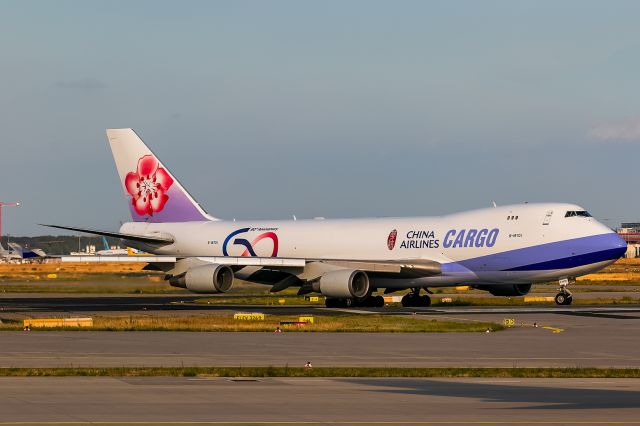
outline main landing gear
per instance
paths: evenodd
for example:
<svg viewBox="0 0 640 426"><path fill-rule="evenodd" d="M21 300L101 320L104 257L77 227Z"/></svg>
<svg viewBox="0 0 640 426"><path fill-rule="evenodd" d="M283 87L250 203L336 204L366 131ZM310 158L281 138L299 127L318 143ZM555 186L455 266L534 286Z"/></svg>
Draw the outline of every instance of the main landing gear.
<svg viewBox="0 0 640 426"><path fill-rule="evenodd" d="M406 295L402 298L401 303L403 307L427 307L431 305L431 298L427 295L420 296L420 288L414 288L410 293Z"/></svg>
<svg viewBox="0 0 640 426"><path fill-rule="evenodd" d="M385 300L383 296L374 296L372 295L363 300L330 298L326 298L325 303L326 307L331 308L338 308L361 307L384 307Z"/></svg>
<svg viewBox="0 0 640 426"><path fill-rule="evenodd" d="M557 305L570 305L572 302L572 296L571 292L566 288L569 283L569 279L566 278L559 280L559 293L555 297L555 301Z"/></svg>

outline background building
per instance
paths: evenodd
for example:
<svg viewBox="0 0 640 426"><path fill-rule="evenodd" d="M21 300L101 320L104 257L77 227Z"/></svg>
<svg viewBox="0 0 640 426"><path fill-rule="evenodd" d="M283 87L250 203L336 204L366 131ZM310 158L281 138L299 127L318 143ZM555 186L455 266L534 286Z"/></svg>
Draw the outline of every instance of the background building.
<svg viewBox="0 0 640 426"><path fill-rule="evenodd" d="M627 242L628 246L627 251L625 255L626 258L633 258L640 257L640 222L630 222L626 223L622 223L620 227L615 231Z"/></svg>

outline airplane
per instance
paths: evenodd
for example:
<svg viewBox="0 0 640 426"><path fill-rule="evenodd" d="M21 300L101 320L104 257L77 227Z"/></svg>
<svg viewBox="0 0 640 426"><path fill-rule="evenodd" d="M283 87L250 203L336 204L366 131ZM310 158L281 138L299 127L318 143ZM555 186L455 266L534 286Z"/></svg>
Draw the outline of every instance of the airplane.
<svg viewBox="0 0 640 426"><path fill-rule="evenodd" d="M129 250L126 248L111 248L105 236L104 238L104 235L102 239L103 243L104 249L96 251L94 255L101 256L126 255L129 254Z"/></svg>
<svg viewBox="0 0 640 426"><path fill-rule="evenodd" d="M595 219L581 206L565 203L528 203L493 207L440 216L395 218L228 221L209 216L132 129L107 129L107 135L123 189L127 197L132 220L123 224L117 232L58 225L44 225L63 229L119 238L126 245L154 255L132 260L150 262L147 268L164 271L169 284L198 293L224 293L231 289L236 278L271 286L272 293L296 286L299 294L318 293L325 296L327 307L384 306L384 299L378 292L391 293L403 290L411 290L402 299L402 306L430 306L430 297L419 293L424 289L464 285L486 291L495 296L522 296L527 294L535 283L556 281L560 287L554 301L559 305L571 305L572 295L567 286L579 276L595 272L613 263L626 252L626 242L609 228Z"/></svg>
<svg viewBox="0 0 640 426"><path fill-rule="evenodd" d="M17 260L18 259L38 259L47 257L46 253L40 249L25 249L20 245L16 243L8 242L9 250L6 250L0 243L0 258L11 259Z"/></svg>
<svg viewBox="0 0 640 426"><path fill-rule="evenodd" d="M3 259L8 260L12 258L12 253L4 248L4 247L0 241L0 258Z"/></svg>

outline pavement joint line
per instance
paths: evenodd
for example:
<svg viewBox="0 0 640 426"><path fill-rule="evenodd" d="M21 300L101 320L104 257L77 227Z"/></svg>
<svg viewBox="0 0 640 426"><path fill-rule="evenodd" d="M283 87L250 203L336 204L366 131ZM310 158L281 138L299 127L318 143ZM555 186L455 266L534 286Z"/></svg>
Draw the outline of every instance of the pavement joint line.
<svg viewBox="0 0 640 426"><path fill-rule="evenodd" d="M480 425L639 425L640 421L0 421L0 425L31 425L35 424L46 425L221 425L225 424L234 425L362 425L366 424L371 425Z"/></svg>
<svg viewBox="0 0 640 426"><path fill-rule="evenodd" d="M324 310L330 311L347 313L364 314L377 314L380 312L373 311L369 311L358 309L353 309L333 308L324 308Z"/></svg>
<svg viewBox="0 0 640 426"><path fill-rule="evenodd" d="M484 320L476 319L464 318L454 317L450 316L438 315L438 318L450 319L469 322L487 322ZM425 317L429 317L429 313L423 312L419 312L421 313L417 313L417 316Z"/></svg>

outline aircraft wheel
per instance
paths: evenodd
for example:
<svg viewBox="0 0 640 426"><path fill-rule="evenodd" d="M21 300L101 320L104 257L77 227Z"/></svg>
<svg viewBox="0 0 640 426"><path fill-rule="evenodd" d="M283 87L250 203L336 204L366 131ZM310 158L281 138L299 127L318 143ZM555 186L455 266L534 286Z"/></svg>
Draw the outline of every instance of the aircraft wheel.
<svg viewBox="0 0 640 426"><path fill-rule="evenodd" d="M326 298L325 301L325 306L328 308L336 308L338 304L338 299L330 298Z"/></svg>
<svg viewBox="0 0 640 426"><path fill-rule="evenodd" d="M357 304L357 306L368 307L377 307L378 305L378 297L372 295Z"/></svg>
<svg viewBox="0 0 640 426"><path fill-rule="evenodd" d="M431 305L431 299L428 295L424 295L420 297L420 306L425 307L427 307Z"/></svg>
<svg viewBox="0 0 640 426"><path fill-rule="evenodd" d="M555 301L557 305L567 305L571 304L572 300L572 296L565 294L567 293L558 293L555 297Z"/></svg>
<svg viewBox="0 0 640 426"><path fill-rule="evenodd" d="M383 296L376 296L372 298L373 300L373 305L371 306L378 307L384 307L385 303L384 298Z"/></svg>
<svg viewBox="0 0 640 426"><path fill-rule="evenodd" d="M421 306L421 300L420 296L416 297L411 294L407 294L402 298L401 303L403 307L414 307Z"/></svg>
<svg viewBox="0 0 640 426"><path fill-rule="evenodd" d="M403 296L401 300L401 303L403 307L409 307L413 306L413 298L411 297L412 296L408 294L404 296Z"/></svg>

